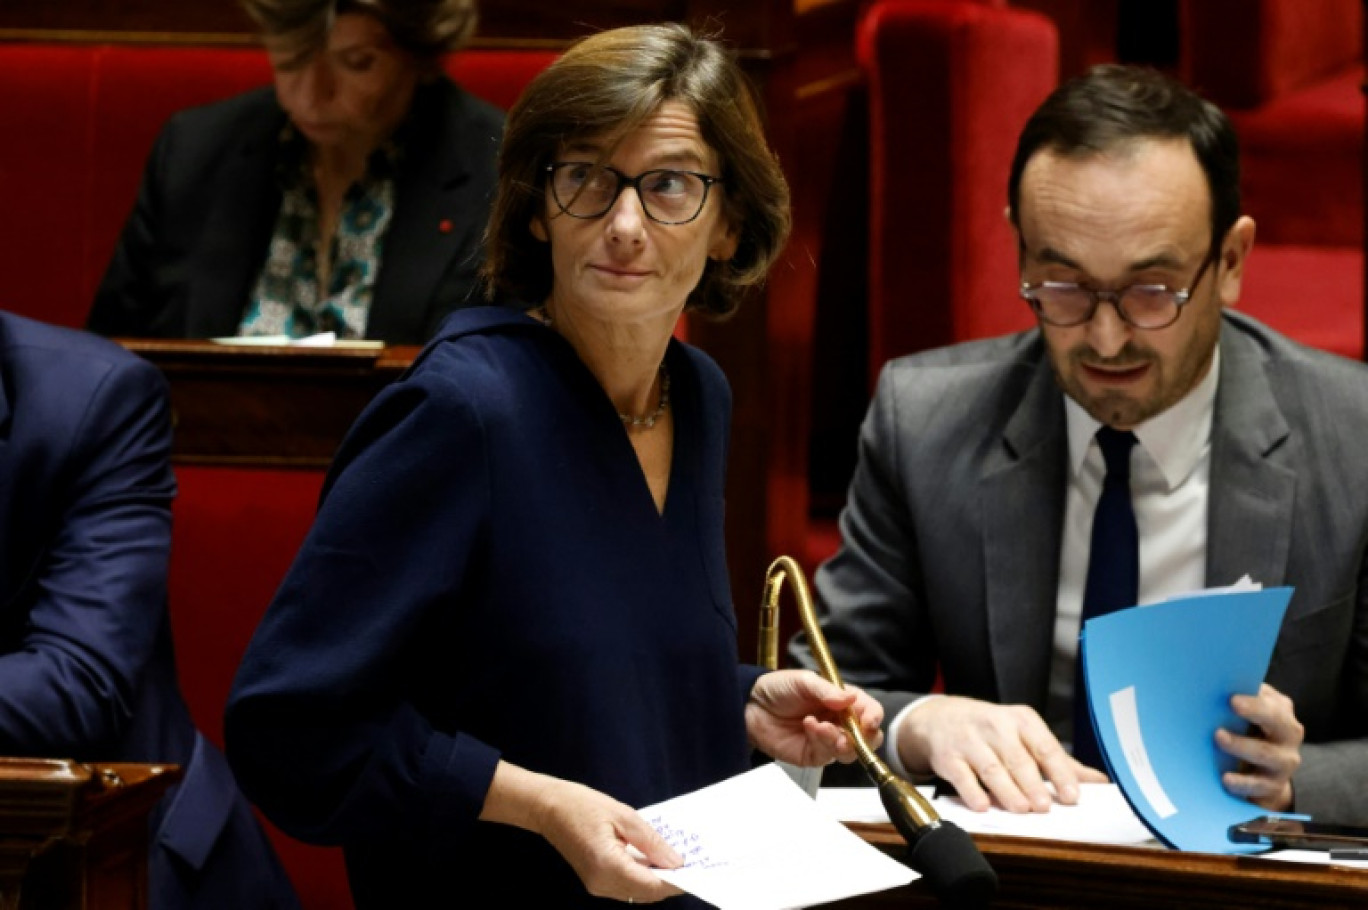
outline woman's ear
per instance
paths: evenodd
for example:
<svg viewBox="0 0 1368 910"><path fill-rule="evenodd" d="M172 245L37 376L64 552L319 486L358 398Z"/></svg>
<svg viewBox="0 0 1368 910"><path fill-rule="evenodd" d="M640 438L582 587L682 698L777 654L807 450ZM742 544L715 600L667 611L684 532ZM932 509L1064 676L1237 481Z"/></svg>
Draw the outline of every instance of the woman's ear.
<svg viewBox="0 0 1368 910"><path fill-rule="evenodd" d="M709 258L724 262L730 261L735 255L739 242L739 233L729 220L718 222L717 232L710 245L708 251Z"/></svg>
<svg viewBox="0 0 1368 910"><path fill-rule="evenodd" d="M533 237L542 242L549 242L549 234L546 227L543 215L539 213L532 216L529 223L529 230Z"/></svg>

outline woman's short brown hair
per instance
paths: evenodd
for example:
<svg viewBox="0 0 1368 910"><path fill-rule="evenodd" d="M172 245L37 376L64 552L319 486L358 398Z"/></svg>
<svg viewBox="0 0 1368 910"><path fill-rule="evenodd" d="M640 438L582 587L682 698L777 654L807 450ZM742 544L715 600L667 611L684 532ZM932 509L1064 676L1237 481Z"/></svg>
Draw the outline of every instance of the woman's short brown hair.
<svg viewBox="0 0 1368 910"><path fill-rule="evenodd" d="M500 291L527 303L542 303L551 292L553 275L549 245L531 235L532 219L546 216L544 172L565 144L592 137L621 137L634 130L668 101L684 102L694 111L702 138L719 156L724 215L736 231L739 245L729 262L708 261L699 283L688 298L687 308L718 315L734 312L746 290L761 283L786 240L790 225L788 188L778 162L766 144L758 109L748 81L732 57L715 40L699 37L682 24L662 24L614 29L581 40L533 80L508 114L499 160L499 184L486 237L485 277L491 297Z"/></svg>
<svg viewBox="0 0 1368 910"><path fill-rule="evenodd" d="M304 55L324 47L334 18L340 14L358 12L372 16L384 26L397 45L425 64L434 65L443 54L463 46L474 31L477 19L476 0L241 0L243 7L266 36L285 41Z"/></svg>

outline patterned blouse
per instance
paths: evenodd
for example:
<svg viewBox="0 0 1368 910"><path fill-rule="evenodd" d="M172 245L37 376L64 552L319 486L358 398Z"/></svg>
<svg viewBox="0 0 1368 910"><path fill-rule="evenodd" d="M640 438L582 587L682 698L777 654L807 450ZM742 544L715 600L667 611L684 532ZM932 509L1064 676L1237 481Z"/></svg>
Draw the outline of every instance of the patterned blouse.
<svg viewBox="0 0 1368 910"><path fill-rule="evenodd" d="M250 301L237 333L241 336L284 335L297 338L323 332L335 332L338 339L364 339L375 285L381 262L383 242L393 215L396 167L402 152L393 141L385 143L372 154L365 174L346 191L330 252L331 269L327 288L320 288L318 272L319 216L317 193L308 163L306 140L289 123L281 133L281 159L277 170L282 192L282 201L264 264L251 293Z"/></svg>

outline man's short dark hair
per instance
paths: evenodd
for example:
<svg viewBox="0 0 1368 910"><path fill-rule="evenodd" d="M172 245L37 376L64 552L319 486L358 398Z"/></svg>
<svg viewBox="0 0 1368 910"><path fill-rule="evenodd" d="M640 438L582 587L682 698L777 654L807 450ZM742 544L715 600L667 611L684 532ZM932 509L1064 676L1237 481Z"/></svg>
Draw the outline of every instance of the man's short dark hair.
<svg viewBox="0 0 1368 910"><path fill-rule="evenodd" d="M1103 153L1122 148L1138 140L1172 138L1188 140L1205 174L1211 198L1212 242L1216 247L1241 214L1239 144L1231 121L1221 110L1172 77L1146 67L1108 64L1098 66L1058 87L1033 114L1021 133L1011 168L1008 190L1011 221L1019 226L1020 182L1028 161L1042 150L1066 156Z"/></svg>

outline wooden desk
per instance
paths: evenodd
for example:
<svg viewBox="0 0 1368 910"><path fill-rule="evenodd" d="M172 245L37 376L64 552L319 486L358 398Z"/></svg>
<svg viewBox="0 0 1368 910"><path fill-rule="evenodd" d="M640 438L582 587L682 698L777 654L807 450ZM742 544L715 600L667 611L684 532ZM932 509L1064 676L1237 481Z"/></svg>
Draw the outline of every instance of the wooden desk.
<svg viewBox="0 0 1368 910"><path fill-rule="evenodd" d="M974 838L1000 877L994 910L1023 910L1027 908L1081 908L1114 910L1171 908L1368 908L1368 871L1335 866L1297 864L1238 856L1186 853L1157 848L1105 846L1023 838L979 835ZM940 906L922 882L908 886L831 904L832 908L868 910ZM899 858L906 846L891 825L851 825L867 841Z"/></svg>
<svg viewBox="0 0 1368 910"><path fill-rule="evenodd" d="M200 340L170 341L127 339L120 343L159 366L170 382L175 432L172 457L177 463L234 466L326 468L344 434L368 402L384 386L399 376L418 354L418 346L371 349L231 346Z"/></svg>
<svg viewBox="0 0 1368 910"><path fill-rule="evenodd" d="M108 764L88 765L65 760L0 758L0 910L142 910L147 902L148 815L166 790L181 776L177 765Z"/></svg>

